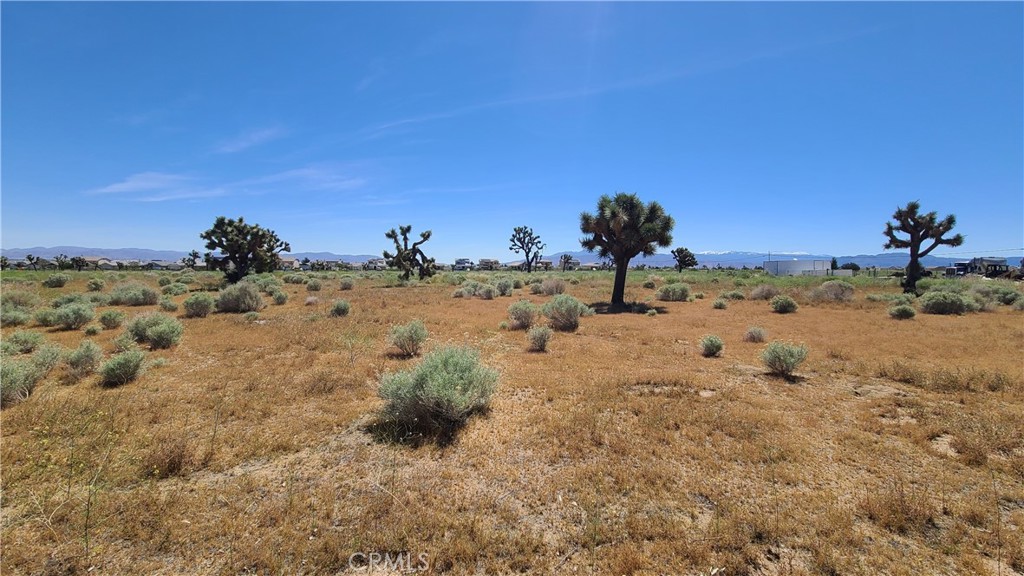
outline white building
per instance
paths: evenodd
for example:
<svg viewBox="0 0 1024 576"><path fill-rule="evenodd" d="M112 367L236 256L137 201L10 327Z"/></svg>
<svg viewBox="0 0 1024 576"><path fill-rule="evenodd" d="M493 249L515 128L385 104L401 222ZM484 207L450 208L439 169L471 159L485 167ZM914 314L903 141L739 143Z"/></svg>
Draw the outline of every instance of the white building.
<svg viewBox="0 0 1024 576"><path fill-rule="evenodd" d="M828 260L774 260L772 261L764 261L763 268L767 274L775 276L797 276L804 275L821 276L832 275L831 262Z"/></svg>

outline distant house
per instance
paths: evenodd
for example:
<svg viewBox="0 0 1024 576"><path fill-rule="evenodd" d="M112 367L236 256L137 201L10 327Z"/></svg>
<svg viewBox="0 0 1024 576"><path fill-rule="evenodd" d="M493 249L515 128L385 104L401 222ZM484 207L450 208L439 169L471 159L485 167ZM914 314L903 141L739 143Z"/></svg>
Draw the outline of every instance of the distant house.
<svg viewBox="0 0 1024 576"><path fill-rule="evenodd" d="M468 258L458 258L452 268L455 271L468 271L473 270L475 266L472 261Z"/></svg>
<svg viewBox="0 0 1024 576"><path fill-rule="evenodd" d="M994 276L1005 273L1009 271L1009 266L1006 258L984 257L971 259L967 264L967 273L975 274L979 274L987 276Z"/></svg>
<svg viewBox="0 0 1024 576"><path fill-rule="evenodd" d="M300 269L300 261L293 257L281 257L280 260L279 269L285 271L292 271Z"/></svg>
<svg viewBox="0 0 1024 576"><path fill-rule="evenodd" d="M804 275L819 276L824 276L831 275L831 262L827 260L776 260L772 261L765 261L763 267L766 273L775 276L800 276Z"/></svg>
<svg viewBox="0 0 1024 576"><path fill-rule="evenodd" d="M477 266L478 270L498 270L501 265L499 261L495 259L488 259L480 259Z"/></svg>

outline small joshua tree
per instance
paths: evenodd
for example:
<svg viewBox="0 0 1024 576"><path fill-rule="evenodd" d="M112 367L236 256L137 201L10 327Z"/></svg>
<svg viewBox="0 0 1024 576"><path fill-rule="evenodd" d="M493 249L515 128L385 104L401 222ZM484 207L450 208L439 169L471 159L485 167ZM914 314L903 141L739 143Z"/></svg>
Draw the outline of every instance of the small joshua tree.
<svg viewBox="0 0 1024 576"><path fill-rule="evenodd" d="M536 235L531 228L524 226L514 227L513 233L510 239L510 249L516 253L523 252L525 257L525 272L530 273L541 257L541 251L545 248L545 244L541 242L539 235Z"/></svg>
<svg viewBox="0 0 1024 576"><path fill-rule="evenodd" d="M408 280L414 269L418 272L419 279L422 280L433 275L436 271L436 264L434 258L427 258L421 249L420 246L430 239L432 232L428 230L420 233L420 240L415 242L410 246L409 235L412 229L411 225L399 226L399 231L392 229L384 235L395 243L396 253L392 254L385 250L383 254L388 266L397 268L402 272L401 276L402 280ZM401 241L398 239L401 234Z"/></svg>
<svg viewBox="0 0 1024 576"><path fill-rule="evenodd" d="M686 268L692 268L697 266L698 262L695 256L691 251L684 247L680 247L670 251L675 261L675 267L678 273L679 272Z"/></svg>
<svg viewBox="0 0 1024 576"><path fill-rule="evenodd" d="M916 293L916 282L921 278L923 270L919 260L941 245L956 247L963 243L964 237L960 234L947 238L942 237L950 232L956 223L955 215L949 214L940 222L935 211L919 215L920 205L918 201L912 201L902 208L898 208L893 215L894 222L887 222L883 233L888 239L884 246L885 249L909 249L910 257L903 285L904 293ZM907 238L897 237L897 232L908 234ZM931 244L922 250L922 246L927 240L931 240Z"/></svg>
<svg viewBox="0 0 1024 576"><path fill-rule="evenodd" d="M570 254L562 254L559 263L560 267L563 272L567 271L571 262L573 258Z"/></svg>

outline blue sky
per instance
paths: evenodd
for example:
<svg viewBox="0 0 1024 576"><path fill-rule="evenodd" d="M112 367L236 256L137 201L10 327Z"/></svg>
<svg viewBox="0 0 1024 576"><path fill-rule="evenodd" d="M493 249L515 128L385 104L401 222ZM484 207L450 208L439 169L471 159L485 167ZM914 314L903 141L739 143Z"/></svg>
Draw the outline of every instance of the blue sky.
<svg viewBox="0 0 1024 576"><path fill-rule="evenodd" d="M547 252L579 249L578 214L593 210L599 195L625 191L660 202L676 220L674 245L704 250L799 251L840 255L882 252L884 224L897 206L918 198L926 210L955 214L967 242L955 252L982 252L1024 247L1024 3L30 3L2 2L2 243L5 248L62 245L203 250L198 235L220 215L240 216L274 230L296 250L374 255L389 246L383 232L404 223L435 233L425 250L443 262L459 257L515 259L507 244L513 226L529 225L548 243Z"/></svg>

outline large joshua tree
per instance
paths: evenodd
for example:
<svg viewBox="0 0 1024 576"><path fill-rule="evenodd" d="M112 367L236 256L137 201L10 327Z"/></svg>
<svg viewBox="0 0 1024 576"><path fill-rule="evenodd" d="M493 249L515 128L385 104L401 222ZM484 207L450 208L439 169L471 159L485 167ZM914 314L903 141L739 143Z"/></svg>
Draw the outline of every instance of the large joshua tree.
<svg viewBox="0 0 1024 576"><path fill-rule="evenodd" d="M431 276L436 272L436 264L434 259L426 257L420 246L430 239L432 231L428 230L420 233L420 240L415 242L410 246L409 235L412 229L411 225L399 226L399 232L392 228L384 235L395 243L395 255L385 250L382 255L386 259L388 267L395 267L402 271L401 279L408 280L413 270L417 270L420 281ZM398 239L401 234L401 241Z"/></svg>
<svg viewBox="0 0 1024 576"><path fill-rule="evenodd" d="M229 282L233 283L237 282L251 271L257 273L270 272L277 269L280 264L279 251L291 252L290 245L279 238L273 231L254 224L247 224L241 216L236 220L221 216L216 219L212 228L200 234L200 238L206 241L207 252L205 258L210 269L218 269L224 271ZM218 251L220 255L213 253L214 249Z"/></svg>
<svg viewBox="0 0 1024 576"><path fill-rule="evenodd" d="M539 235L536 235L532 229L526 226L514 227L513 233L510 239L510 249L516 253L523 252L525 257L525 272L530 273L541 256L541 251L545 248L545 244L541 242Z"/></svg>
<svg viewBox="0 0 1024 576"><path fill-rule="evenodd" d="M898 208L893 215L895 222L887 222L884 234L888 239L884 246L885 249L909 249L910 257L903 286L905 293L915 293L916 283L922 276L923 268L920 263L920 259L927 255L940 245L959 246L963 243L964 238L961 233L949 238L944 238L956 224L955 216L951 214L939 221L935 211L919 215L920 205L918 201L912 201L902 208ZM907 234L907 239L897 236L898 231ZM929 241L931 243L922 250L922 245Z"/></svg>
<svg viewBox="0 0 1024 576"><path fill-rule="evenodd" d="M657 247L669 247L673 241L671 233L675 222L656 201L645 204L634 194L618 193L614 198L604 195L599 198L595 215L584 211L580 216L580 229L586 236L580 240L582 247L591 252L597 249L600 258L610 258L615 266L615 278L611 303L612 307L623 307L626 276L630 259L641 254L648 256L654 255Z"/></svg>

